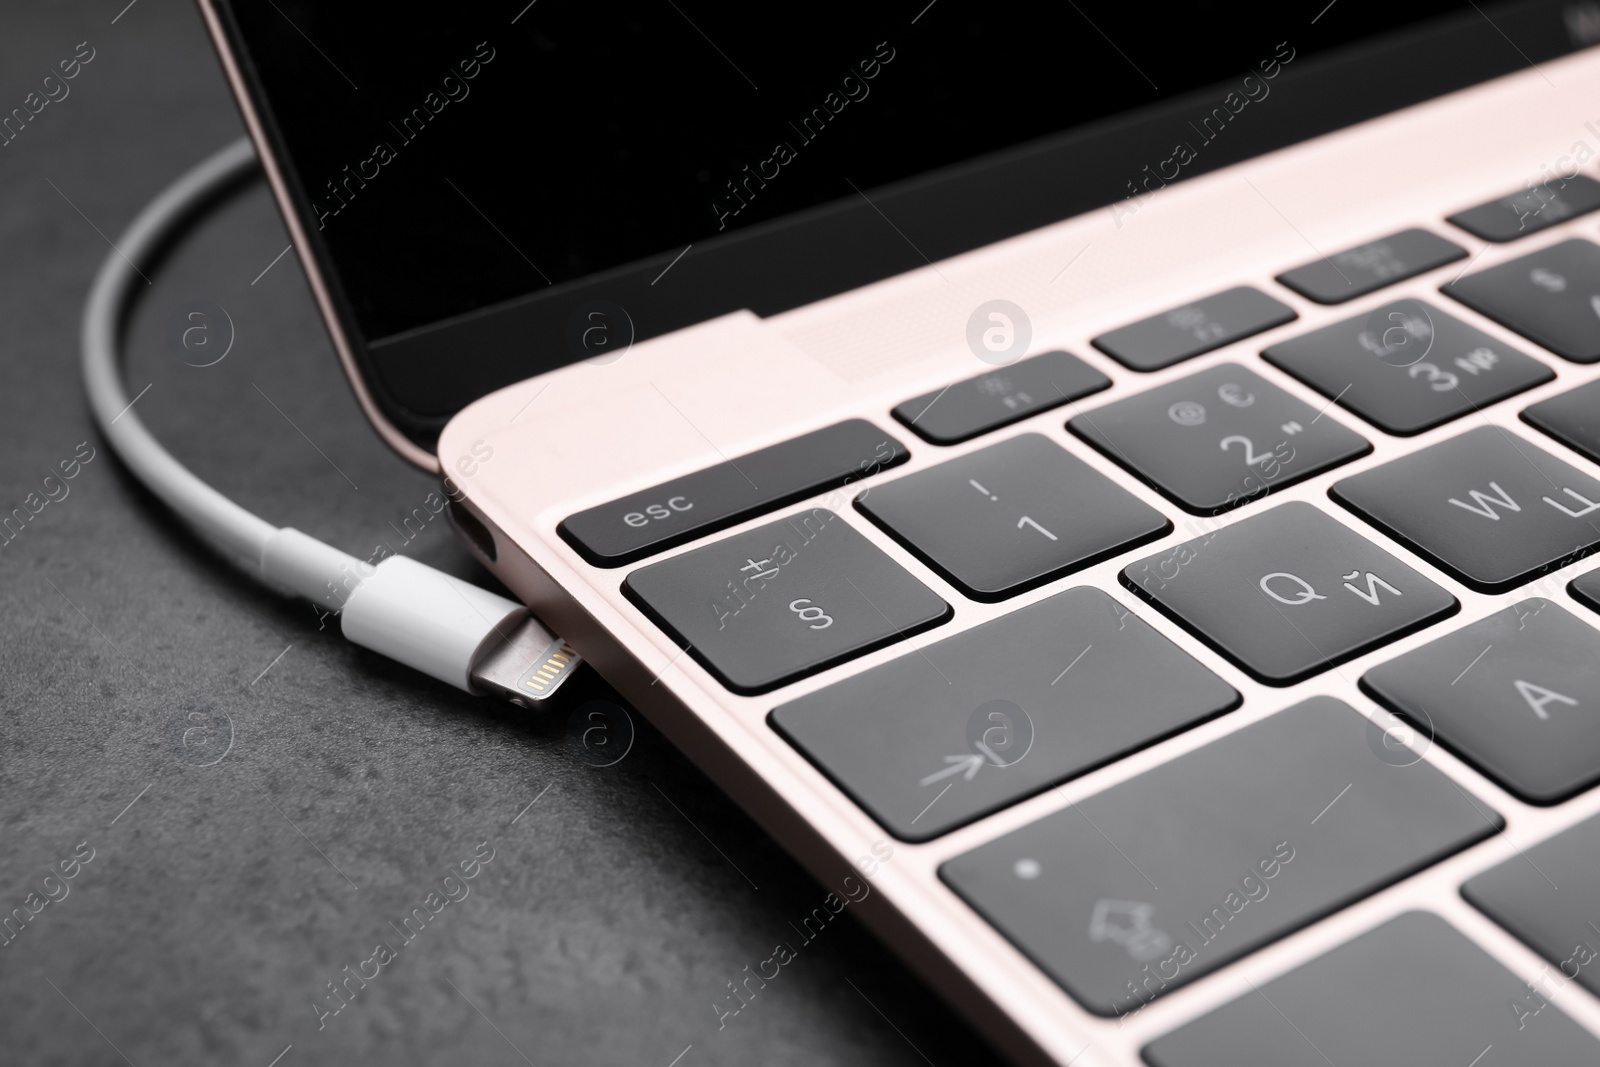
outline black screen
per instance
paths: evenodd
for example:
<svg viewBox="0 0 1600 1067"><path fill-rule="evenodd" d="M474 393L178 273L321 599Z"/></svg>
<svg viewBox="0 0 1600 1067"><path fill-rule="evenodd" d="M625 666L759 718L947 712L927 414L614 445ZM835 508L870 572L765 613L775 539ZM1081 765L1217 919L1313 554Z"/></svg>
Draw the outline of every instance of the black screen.
<svg viewBox="0 0 1600 1067"><path fill-rule="evenodd" d="M1174 180L1565 51L1573 44L1558 3L1480 6L1443 0L1161 4L929 0L758 5L706 0L528 0L418 7L297 0L227 0L222 11L352 332L391 394L426 422L491 387L582 356L564 338L573 307L599 296L627 307L640 338L743 307L770 314L1126 197L1155 170ZM438 386L440 322L465 317L450 350L510 346L517 354ZM1365 73L1317 82L1316 74L1360 62Z"/></svg>

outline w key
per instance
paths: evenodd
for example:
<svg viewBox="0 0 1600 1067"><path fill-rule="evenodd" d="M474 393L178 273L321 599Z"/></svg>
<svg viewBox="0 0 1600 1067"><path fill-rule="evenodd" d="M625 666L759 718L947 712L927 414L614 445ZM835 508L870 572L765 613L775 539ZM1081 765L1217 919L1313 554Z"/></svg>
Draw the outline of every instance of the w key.
<svg viewBox="0 0 1600 1067"><path fill-rule="evenodd" d="M1502 592L1593 552L1600 543L1600 482L1507 430L1488 425L1335 483L1329 493L1337 500L1473 588L1483 592Z"/></svg>

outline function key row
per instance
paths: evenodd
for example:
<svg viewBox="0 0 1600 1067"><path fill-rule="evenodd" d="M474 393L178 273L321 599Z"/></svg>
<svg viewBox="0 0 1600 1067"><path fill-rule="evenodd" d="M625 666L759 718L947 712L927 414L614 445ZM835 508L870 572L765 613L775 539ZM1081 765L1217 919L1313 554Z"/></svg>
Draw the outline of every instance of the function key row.
<svg viewBox="0 0 1600 1067"><path fill-rule="evenodd" d="M1268 358L1332 397L1352 389L1351 406L1392 434L1418 433L1466 410L1547 380L1550 372L1518 352L1497 352L1491 338L1416 301L1408 301L1270 348ZM1600 361L1600 246L1576 238L1444 285L1443 292L1571 361ZM1107 387L1106 377L1062 351L1019 363L1010 374L982 375L905 402L894 409L894 416L933 443L952 444ZM1159 370L1297 319L1295 310L1251 286L1238 286L1093 337L1091 344L1133 371ZM1415 226L1280 273L1277 282L1318 304L1337 305L1467 257L1464 247ZM1448 217L1451 223L1484 240L1504 243L1600 209L1600 182L1577 174L1501 197ZM1399 384L1397 377L1372 368L1342 368L1352 341L1381 365L1402 371L1436 393L1461 394L1422 404L1412 390L1387 403L1382 389ZM946 409L919 426L945 395L954 394ZM1453 360L1470 376L1463 390L1461 376L1439 359ZM1511 366L1490 378L1478 378L1503 363ZM1331 384L1343 373L1357 380ZM1436 343L1441 353L1423 363Z"/></svg>
<svg viewBox="0 0 1600 1067"><path fill-rule="evenodd" d="M1265 349L1265 359L1393 435L1414 434L1551 379L1549 368L1419 300L1404 300ZM618 567L896 465L908 456L898 441L857 418L704 469L567 517L557 530L591 565ZM1571 361L1600 362L1600 246L1575 238L1446 284L1443 292ZM1359 439L1330 425L1321 434L1334 440L1300 442L1309 459L1293 467L1255 447L1259 426L1224 435L1240 444L1256 484L1236 488L1230 471L1160 459L1161 447L1129 440L1128 425L1167 428L1148 413L1166 393L1124 400L1073 428L1189 510L1208 514L1351 457ZM1053 351L907 401L893 410L896 418L931 443L954 444L1110 387L1109 378L1071 355ZM1157 370L1295 320L1294 310L1256 289L1242 285L1101 335L1091 343L1132 370ZM1283 273L1278 281L1315 301L1335 304L1463 258L1463 248L1415 227ZM1600 184L1580 176L1508 196L1454 216L1451 221L1487 240L1507 240L1600 207ZM1258 379L1259 388L1238 395L1268 396L1286 436L1309 424L1296 416L1304 406ZM1176 423L1181 401L1195 419L1205 403L1188 398L1167 404Z"/></svg>

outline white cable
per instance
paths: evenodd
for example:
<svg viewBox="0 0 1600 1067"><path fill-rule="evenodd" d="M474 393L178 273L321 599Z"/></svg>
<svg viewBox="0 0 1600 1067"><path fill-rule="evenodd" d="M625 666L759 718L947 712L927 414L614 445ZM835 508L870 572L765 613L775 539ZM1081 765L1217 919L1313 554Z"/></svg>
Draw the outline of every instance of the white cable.
<svg viewBox="0 0 1600 1067"><path fill-rule="evenodd" d="M522 605L405 557L391 556L374 567L296 530L275 527L216 491L176 460L143 425L121 379L120 333L140 277L133 262L150 262L190 219L235 185L258 172L250 140L243 137L195 166L151 201L122 234L98 272L86 304L82 328L82 370L92 414L107 443L139 481L213 545L243 562L263 582L338 611L346 638L469 692L493 691L529 706L549 697L578 664L576 654L536 622Z"/></svg>

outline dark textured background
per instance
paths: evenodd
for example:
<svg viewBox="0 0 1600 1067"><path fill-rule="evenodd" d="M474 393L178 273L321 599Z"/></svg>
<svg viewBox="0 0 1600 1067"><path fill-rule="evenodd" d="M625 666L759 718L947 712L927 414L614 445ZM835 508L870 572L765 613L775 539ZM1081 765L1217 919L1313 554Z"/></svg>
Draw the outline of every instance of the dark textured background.
<svg viewBox="0 0 1600 1067"><path fill-rule="evenodd" d="M8 113L85 39L97 54L0 155L0 513L9 514L84 440L98 448L63 500L48 504L0 553L0 915L20 906L80 841L95 849L63 900L47 905L0 953L0 1061L22 1064L272 1064L314 1063L627 1064L714 1063L962 1064L988 1058L983 1045L847 913L720 1030L713 1005L743 966L763 960L824 891L637 716L634 748L614 767L588 766L567 742L566 711L543 720L467 697L349 645L319 625L310 607L274 598L210 555L135 485L90 429L77 372L78 317L91 274L132 214L178 173L242 131L197 13L185 0L92 3L9 5L0 20L0 113ZM292 255L255 280L288 240L262 185L230 202L155 272L129 329L139 415L200 475L260 514L365 556L433 487L387 452L358 415ZM232 316L237 343L220 365L196 370L167 349L166 321L183 301L210 299ZM451 904L408 946L391 929L484 840L497 851L462 903ZM319 1033L313 1003L342 968L368 957L385 940L400 956ZM462 575L474 568L440 518L405 551Z"/></svg>

